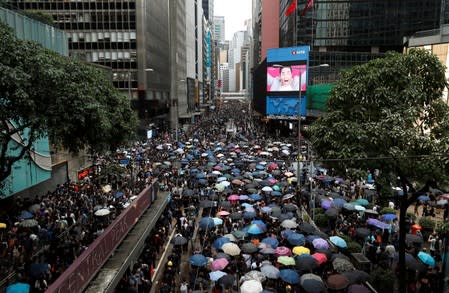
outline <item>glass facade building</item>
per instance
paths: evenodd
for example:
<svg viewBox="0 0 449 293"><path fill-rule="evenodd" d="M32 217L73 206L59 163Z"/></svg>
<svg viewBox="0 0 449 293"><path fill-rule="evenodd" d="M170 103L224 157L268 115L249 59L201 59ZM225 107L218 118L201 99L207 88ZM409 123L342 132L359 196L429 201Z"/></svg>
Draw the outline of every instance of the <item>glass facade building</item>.
<svg viewBox="0 0 449 293"><path fill-rule="evenodd" d="M306 0L298 0L297 10L289 16L285 16L285 12L291 2L290 0L280 0L280 47L287 47L301 45L311 45L311 66L322 64L330 64L329 70L325 68L319 70L326 70L331 73L323 78L322 82L336 80L341 69L353 66L380 57L389 50L402 51L407 39L418 31L437 28L449 18L444 0L409 0L405 1L393 0L314 0L313 8L305 9ZM313 72L309 75L311 84L315 83Z"/></svg>

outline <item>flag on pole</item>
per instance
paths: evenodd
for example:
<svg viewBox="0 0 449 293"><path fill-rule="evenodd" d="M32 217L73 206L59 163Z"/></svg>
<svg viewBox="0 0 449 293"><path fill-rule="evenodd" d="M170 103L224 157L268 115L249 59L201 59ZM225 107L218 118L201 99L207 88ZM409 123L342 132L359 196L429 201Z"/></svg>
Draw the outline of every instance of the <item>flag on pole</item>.
<svg viewBox="0 0 449 293"><path fill-rule="evenodd" d="M314 3L314 0L307 0L307 1L304 8L301 13L301 16L304 16L307 10L313 7Z"/></svg>
<svg viewBox="0 0 449 293"><path fill-rule="evenodd" d="M291 3L285 12L285 16L287 16L287 17L295 11L297 6L297 0L292 0Z"/></svg>

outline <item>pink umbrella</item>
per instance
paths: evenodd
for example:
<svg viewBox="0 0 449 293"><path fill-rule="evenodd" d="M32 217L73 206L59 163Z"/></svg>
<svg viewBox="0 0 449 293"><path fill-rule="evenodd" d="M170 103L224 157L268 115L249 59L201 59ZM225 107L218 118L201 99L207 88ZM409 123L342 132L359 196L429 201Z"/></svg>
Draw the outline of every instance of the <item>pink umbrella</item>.
<svg viewBox="0 0 449 293"><path fill-rule="evenodd" d="M275 255L278 256L291 256L291 254L292 254L290 249L284 246L280 246L275 249Z"/></svg>
<svg viewBox="0 0 449 293"><path fill-rule="evenodd" d="M240 199L239 195L235 194L230 195L227 199L230 201L236 201L240 200Z"/></svg>
<svg viewBox="0 0 449 293"><path fill-rule="evenodd" d="M220 165L217 165L212 168L215 170L220 171L222 168Z"/></svg>
<svg viewBox="0 0 449 293"><path fill-rule="evenodd" d="M212 271L216 271L223 270L229 263L227 259L225 258L218 258L212 262L211 267Z"/></svg>
<svg viewBox="0 0 449 293"><path fill-rule="evenodd" d="M327 260L327 256L323 253L315 253L311 255L316 259L319 264L322 264L326 262Z"/></svg>
<svg viewBox="0 0 449 293"><path fill-rule="evenodd" d="M269 183L270 182L272 184L274 184L278 182L278 180L274 179L276 178L270 177L271 178L267 179Z"/></svg>
<svg viewBox="0 0 449 293"><path fill-rule="evenodd" d="M220 211L216 214L219 216L228 216L230 213L227 211L223 210L221 211Z"/></svg>
<svg viewBox="0 0 449 293"><path fill-rule="evenodd" d="M279 167L276 163L272 162L274 163L270 163L267 167L268 170L271 171L277 169L279 169Z"/></svg>

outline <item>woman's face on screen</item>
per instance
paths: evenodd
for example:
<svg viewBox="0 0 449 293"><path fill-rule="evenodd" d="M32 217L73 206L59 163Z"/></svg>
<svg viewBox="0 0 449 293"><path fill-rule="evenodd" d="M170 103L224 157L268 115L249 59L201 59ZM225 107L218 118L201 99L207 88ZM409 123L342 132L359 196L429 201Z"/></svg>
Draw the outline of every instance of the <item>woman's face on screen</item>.
<svg viewBox="0 0 449 293"><path fill-rule="evenodd" d="M286 86L290 85L290 84L292 80L292 73L290 68L289 67L285 67L281 69L280 77L282 86Z"/></svg>

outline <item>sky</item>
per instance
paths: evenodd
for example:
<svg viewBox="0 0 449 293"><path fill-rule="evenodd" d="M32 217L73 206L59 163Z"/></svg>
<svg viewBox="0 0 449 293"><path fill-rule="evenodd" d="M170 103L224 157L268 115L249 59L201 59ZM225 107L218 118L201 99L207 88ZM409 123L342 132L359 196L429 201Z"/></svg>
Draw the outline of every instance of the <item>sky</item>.
<svg viewBox="0 0 449 293"><path fill-rule="evenodd" d="M251 18L252 10L252 0L214 0L214 16L225 16L225 36L226 40L231 40L233 35L237 31L244 29L244 20Z"/></svg>

